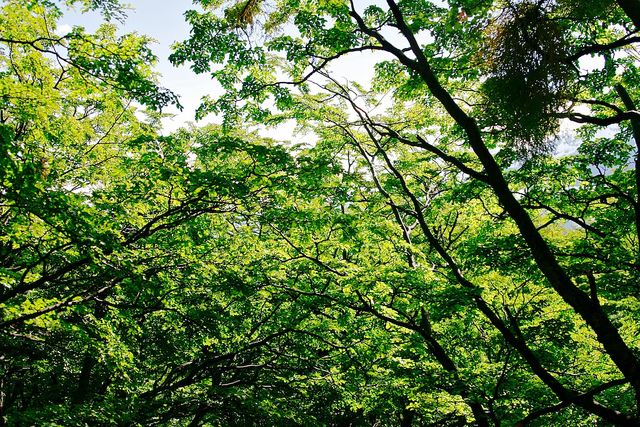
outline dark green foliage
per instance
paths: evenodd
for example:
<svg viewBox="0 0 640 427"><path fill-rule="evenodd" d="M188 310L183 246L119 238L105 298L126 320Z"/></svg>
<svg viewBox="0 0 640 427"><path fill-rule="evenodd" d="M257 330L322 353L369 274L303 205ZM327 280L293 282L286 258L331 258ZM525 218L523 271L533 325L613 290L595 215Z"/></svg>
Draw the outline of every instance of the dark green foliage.
<svg viewBox="0 0 640 427"><path fill-rule="evenodd" d="M525 157L529 154L549 153L554 150L553 138L559 127L559 114L569 103L575 73L567 59L570 54L570 47L567 43L567 24L546 10L544 3L523 1L508 5L486 30L487 34L479 59L489 71L489 76L482 86L482 91L487 97L486 111L491 123L499 124L506 138L514 141L510 144Z"/></svg>
<svg viewBox="0 0 640 427"><path fill-rule="evenodd" d="M62 38L49 37L63 9L49 2L4 2L0 40L0 425L369 426L637 425L640 386L638 276L640 214L637 170L638 72L631 18L614 3L452 1L446 6L426 1L391 1L370 6L332 0L280 0L271 2L201 1L205 11L185 13L193 29L189 40L177 44L171 60L217 79L225 92L217 99L205 99L197 115L222 114L223 125L190 126L165 137L158 136L159 112L132 109L131 101L156 110L178 98L155 82L147 37L120 35L108 24L92 36L78 28ZM361 82L362 64L346 79L329 73L331 64L372 51L372 91ZM251 130L289 122L305 133L296 145L263 137ZM84 2L84 8L122 17L117 2ZM573 120L571 139L558 134L559 120ZM581 57L600 56L602 63L579 70ZM552 154L554 144L570 140L574 151Z"/></svg>

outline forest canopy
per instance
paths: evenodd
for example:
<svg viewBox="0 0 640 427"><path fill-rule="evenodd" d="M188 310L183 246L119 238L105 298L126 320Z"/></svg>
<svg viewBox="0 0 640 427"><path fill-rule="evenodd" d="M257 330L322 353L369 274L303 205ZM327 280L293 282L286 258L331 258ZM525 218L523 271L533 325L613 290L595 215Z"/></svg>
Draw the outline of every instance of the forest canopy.
<svg viewBox="0 0 640 427"><path fill-rule="evenodd" d="M192 31L172 47L171 63L210 77L222 90L218 96L204 96L195 118L201 120L167 135L162 133L163 108L180 106L179 95L159 84L151 37L118 30L127 9L116 0L4 0L0 6L0 426L52 426L640 426L640 212L638 158L640 147L640 2L636 0L388 0L372 2L340 0L198 0L184 16ZM57 24L70 8L101 13L105 22L93 33L78 25L65 34ZM333 70L352 64L347 77Z"/></svg>

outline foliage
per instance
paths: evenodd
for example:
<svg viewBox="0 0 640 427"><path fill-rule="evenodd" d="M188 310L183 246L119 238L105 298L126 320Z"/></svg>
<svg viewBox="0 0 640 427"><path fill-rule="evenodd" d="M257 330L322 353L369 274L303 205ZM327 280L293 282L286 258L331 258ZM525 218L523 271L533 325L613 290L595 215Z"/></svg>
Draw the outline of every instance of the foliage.
<svg viewBox="0 0 640 427"><path fill-rule="evenodd" d="M571 82L575 77L570 64L565 59L570 55L570 46L565 43L565 35L568 30L560 27L567 21L558 21L549 15L542 3L535 4L526 2L507 6L487 29L486 46L478 61L486 63L490 75L481 87L488 97L487 111L496 116L495 120L502 124L507 138L512 138L518 150L525 152L551 152L552 147L548 138L556 133L559 127L559 119L555 113L562 109L570 95Z"/></svg>
<svg viewBox="0 0 640 427"><path fill-rule="evenodd" d="M627 2L592 2L590 7L563 1L467 2L392 1L368 6L339 0L201 1L204 11L185 13L193 29L189 40L177 44L171 60L218 80L225 92L217 99L204 99L197 115L222 114L223 125L191 126L164 138L157 135L157 111L135 111L132 101L156 110L178 98L155 83L145 36L118 36L110 23L91 36L78 27L66 36L52 36L60 10L55 4L8 2L3 10L2 43L0 278L2 423L12 425L323 425L366 426L639 425L638 398L640 391L638 272L640 213L637 167L639 141L637 39ZM359 69L345 79L330 72L332 64L373 52L372 82L359 82ZM293 121L306 142L296 145L267 138L249 129L275 127ZM571 121L575 130L569 139L559 134L559 125ZM116 2L82 3L116 13ZM583 58L600 57L602 65L584 67ZM572 145L569 154L551 151L562 143Z"/></svg>
<svg viewBox="0 0 640 427"><path fill-rule="evenodd" d="M190 14L191 23L208 29L205 40L199 32L178 46L172 58L178 64L191 61L201 67L222 66L213 74L227 90L218 100L205 100L200 112L224 113L228 127L245 120L269 124L289 118L318 137L313 150L331 152L345 168L342 186L357 183L345 205L329 210L357 218L358 230L374 215L373 232L385 222L396 234L395 243L376 248L376 237L349 232L348 240L314 237L313 244L291 238L289 244L339 278L356 269L358 280L346 282L334 290L323 288L325 298L342 300L332 292L348 292L347 307L419 334L427 351L419 360L429 358L455 378L452 389L432 377L430 389L440 388L466 402L466 410L451 408L440 422L456 423L456 416L473 417L478 425L529 423L551 415L589 424L598 418L620 425L637 424L636 397L637 342L630 326L637 315L633 288L638 252L637 220L636 143L629 132L637 119L632 95L619 98L615 94L634 90L634 84L617 85L635 71L636 56L621 53L638 42L626 6L605 2L589 8L567 2L451 2L446 8L427 2L386 2L386 6L327 1L278 1L262 7L262 22L281 22L279 33L269 26L270 37L261 41L256 31L236 31L232 13ZM390 55L376 63L372 92L333 77L328 67L343 58L368 51ZM560 119L580 124L577 154L561 157L548 156L559 142ZM387 279L372 280L382 271L400 271L408 268L425 277L414 282L404 278L392 286ZM405 408L417 409L415 417L426 417L434 407L412 393L405 395ZM372 115L389 90L394 100L386 114ZM588 55L604 58L604 67L583 67L580 61ZM375 247L381 263L367 266L364 246ZM323 258L322 243L336 247L334 257ZM217 42L232 37L232 48L220 53ZM628 131L619 134L597 131L612 124ZM397 368L389 371L393 383L402 383L402 373ZM475 325L479 334L464 335L464 325ZM275 72L264 72L261 64L280 66ZM386 258L386 252L401 255L395 262ZM335 255L354 265L335 264Z"/></svg>

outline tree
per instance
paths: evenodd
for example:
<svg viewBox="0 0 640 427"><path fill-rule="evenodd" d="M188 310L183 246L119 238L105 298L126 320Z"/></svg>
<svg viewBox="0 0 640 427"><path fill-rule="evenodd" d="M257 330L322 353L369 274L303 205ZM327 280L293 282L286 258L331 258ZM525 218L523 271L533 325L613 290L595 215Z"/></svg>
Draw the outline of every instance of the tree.
<svg viewBox="0 0 640 427"><path fill-rule="evenodd" d="M148 356L145 342L152 342L156 352L159 338L150 334L135 345L136 333L146 327L139 314L163 312L163 284L172 283L167 271L181 271L198 250L187 253L180 248L183 237L172 238L166 231L179 227L183 222L209 212L228 212L234 209L227 193L211 195L195 191L206 177L195 175L185 182L190 147L156 137L158 112L148 111L147 119L139 120L133 102L158 109L170 102L177 103L176 95L158 86L151 68L155 60L146 37L134 35L116 36L116 26L106 23L92 36L78 26L66 35L56 35L56 21L62 11L52 3L10 1L3 4L1 39L2 99L0 106L1 163L0 184L2 229L0 238L2 322L2 371L0 409L3 425L104 423L122 417L129 420L137 411L128 406L139 399L139 382L148 379L142 366L130 372L134 356ZM86 8L100 7L106 15L119 14L120 6L113 2L85 3ZM128 303L121 309L117 303L125 298Z"/></svg>
<svg viewBox="0 0 640 427"><path fill-rule="evenodd" d="M146 38L132 34L119 37L113 24L104 24L94 36L77 27L65 36L56 35L56 21L62 12L55 4L14 2L3 4L2 44L1 156L0 191L2 224L0 242L1 277L0 366L0 423L4 425L141 425L210 423L215 425L304 424L303 413L314 412L331 420L336 395L329 384L293 386L302 376L318 377L319 366L328 371L327 353L316 363L316 354L325 351L313 327L299 328L310 315L292 303L290 294L275 292L262 267L279 268L276 259L263 259L259 248L270 249L271 241L259 239L262 225L256 221L258 209L294 186L290 181L305 177L311 187L333 168L327 158L295 160L282 146L244 131L227 132L217 127L184 129L169 137L157 136L159 111L135 109L134 104L157 109L178 97L157 85L151 66L155 60ZM86 3L86 8L101 6L107 15L120 13L116 2ZM318 396L307 405L299 405L301 393Z"/></svg>
<svg viewBox="0 0 640 427"><path fill-rule="evenodd" d="M218 99L205 99L198 114L221 113L224 125L190 126L167 137L158 136L159 109L178 98L156 84L148 38L133 34L121 36L110 22L92 35L79 28L57 36L55 23L63 10L53 2L4 2L1 27L0 176L0 310L0 420L7 425L470 425L638 425L638 270L640 210L638 199L637 20L633 1L579 3L560 1L450 2L404 1L368 6L335 0L200 2L206 11L186 13L193 28L190 39L177 45L172 59L219 80L226 92ZM376 54L375 76L368 86L331 75L332 63L368 52ZM309 136L307 145L261 137L250 128L276 127L290 120ZM86 1L82 9L101 11L106 19L124 17L117 1ZM553 153L560 144L572 144L570 154ZM582 59L591 56L601 61L585 67ZM573 127L569 136L559 130L570 121Z"/></svg>
<svg viewBox="0 0 640 427"><path fill-rule="evenodd" d="M452 401L460 396L468 408L449 407L442 419L432 394L406 393L393 405L442 422L455 423L464 415L479 425L525 424L556 417L558 425L599 422L626 425L639 424L640 365L636 340L638 232L638 115L635 105L637 78L637 20L627 2L591 2L578 5L565 1L450 2L446 8L426 1L387 1L385 6L329 1L278 1L272 3L249 1L222 7L217 3L199 2L210 9L186 14L193 28L191 38L178 46L171 59L178 64L190 61L195 72L210 72L226 91L218 100L205 99L199 113L223 113L229 128L244 122L272 125L291 118L319 135L316 151L329 150L332 156L353 167L342 172L341 192L350 196L340 206L331 197L322 203L333 216L358 219L358 230L337 239L333 228L322 237L296 240L279 231L295 253L329 275L334 287L316 283L295 292L365 314L398 328L391 336L416 332L428 350L412 361L431 360L448 375L426 381ZM373 245L369 230L377 229L362 215L393 219L397 243L384 250L403 255L406 269L416 273L418 286L406 277L380 280L384 293L376 292L376 282L362 279L401 269L395 262L367 264L364 253ZM332 79L327 67L346 56L368 51L389 56L375 65L376 74L371 91ZM560 120L576 123L576 154L549 156L560 142ZM370 111L389 91L394 101L389 113L377 116ZM589 56L603 59L602 64L583 68L580 61ZM359 417L375 413L371 407L353 402ZM412 340L404 346L410 353L420 346ZM400 381L400 367L388 375ZM408 426L415 415L405 417Z"/></svg>

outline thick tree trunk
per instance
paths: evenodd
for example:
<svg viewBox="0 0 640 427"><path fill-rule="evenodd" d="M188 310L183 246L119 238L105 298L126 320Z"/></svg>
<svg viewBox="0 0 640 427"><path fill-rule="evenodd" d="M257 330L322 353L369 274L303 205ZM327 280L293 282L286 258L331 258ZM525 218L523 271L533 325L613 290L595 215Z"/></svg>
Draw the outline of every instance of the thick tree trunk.
<svg viewBox="0 0 640 427"><path fill-rule="evenodd" d="M574 311L580 315L596 334L598 340L619 370L635 389L637 407L640 397L640 362L620 335L618 330L612 323L599 304L578 288L560 265L526 211L511 192L499 166L484 143L480 130L475 121L465 113L438 80L414 35L404 22L404 18L397 4L392 0L386 0L397 23L398 28L409 43L415 59L410 58L401 50L397 48L377 33L373 34L387 51L397 57L402 64L418 73L436 99L440 102L452 119L464 129L471 147L484 167L489 183L498 199L517 226L527 244L538 267L553 288ZM624 0L625 4L639 4L638 0ZM362 22L365 33L372 33Z"/></svg>
<svg viewBox="0 0 640 427"><path fill-rule="evenodd" d="M415 416L415 411L410 409L405 408L403 411L402 419L401 423L401 427L411 427Z"/></svg>
<svg viewBox="0 0 640 427"><path fill-rule="evenodd" d="M84 358L77 389L72 399L73 404L79 404L84 402L88 394L91 377L91 372L96 362L94 358L87 352Z"/></svg>
<svg viewBox="0 0 640 427"><path fill-rule="evenodd" d="M631 19L635 26L636 30L640 30L640 0L617 0L617 2L620 7L627 15Z"/></svg>
<svg viewBox="0 0 640 427"><path fill-rule="evenodd" d="M638 240L638 254L636 258L636 263L640 266L640 183L640 120L631 119L631 123L636 147L635 172L635 179L636 191L634 207L636 231L636 236ZM637 110L636 106L632 99L624 87L620 84L616 85L616 90L623 102L627 110ZM640 14L640 5L638 11Z"/></svg>

